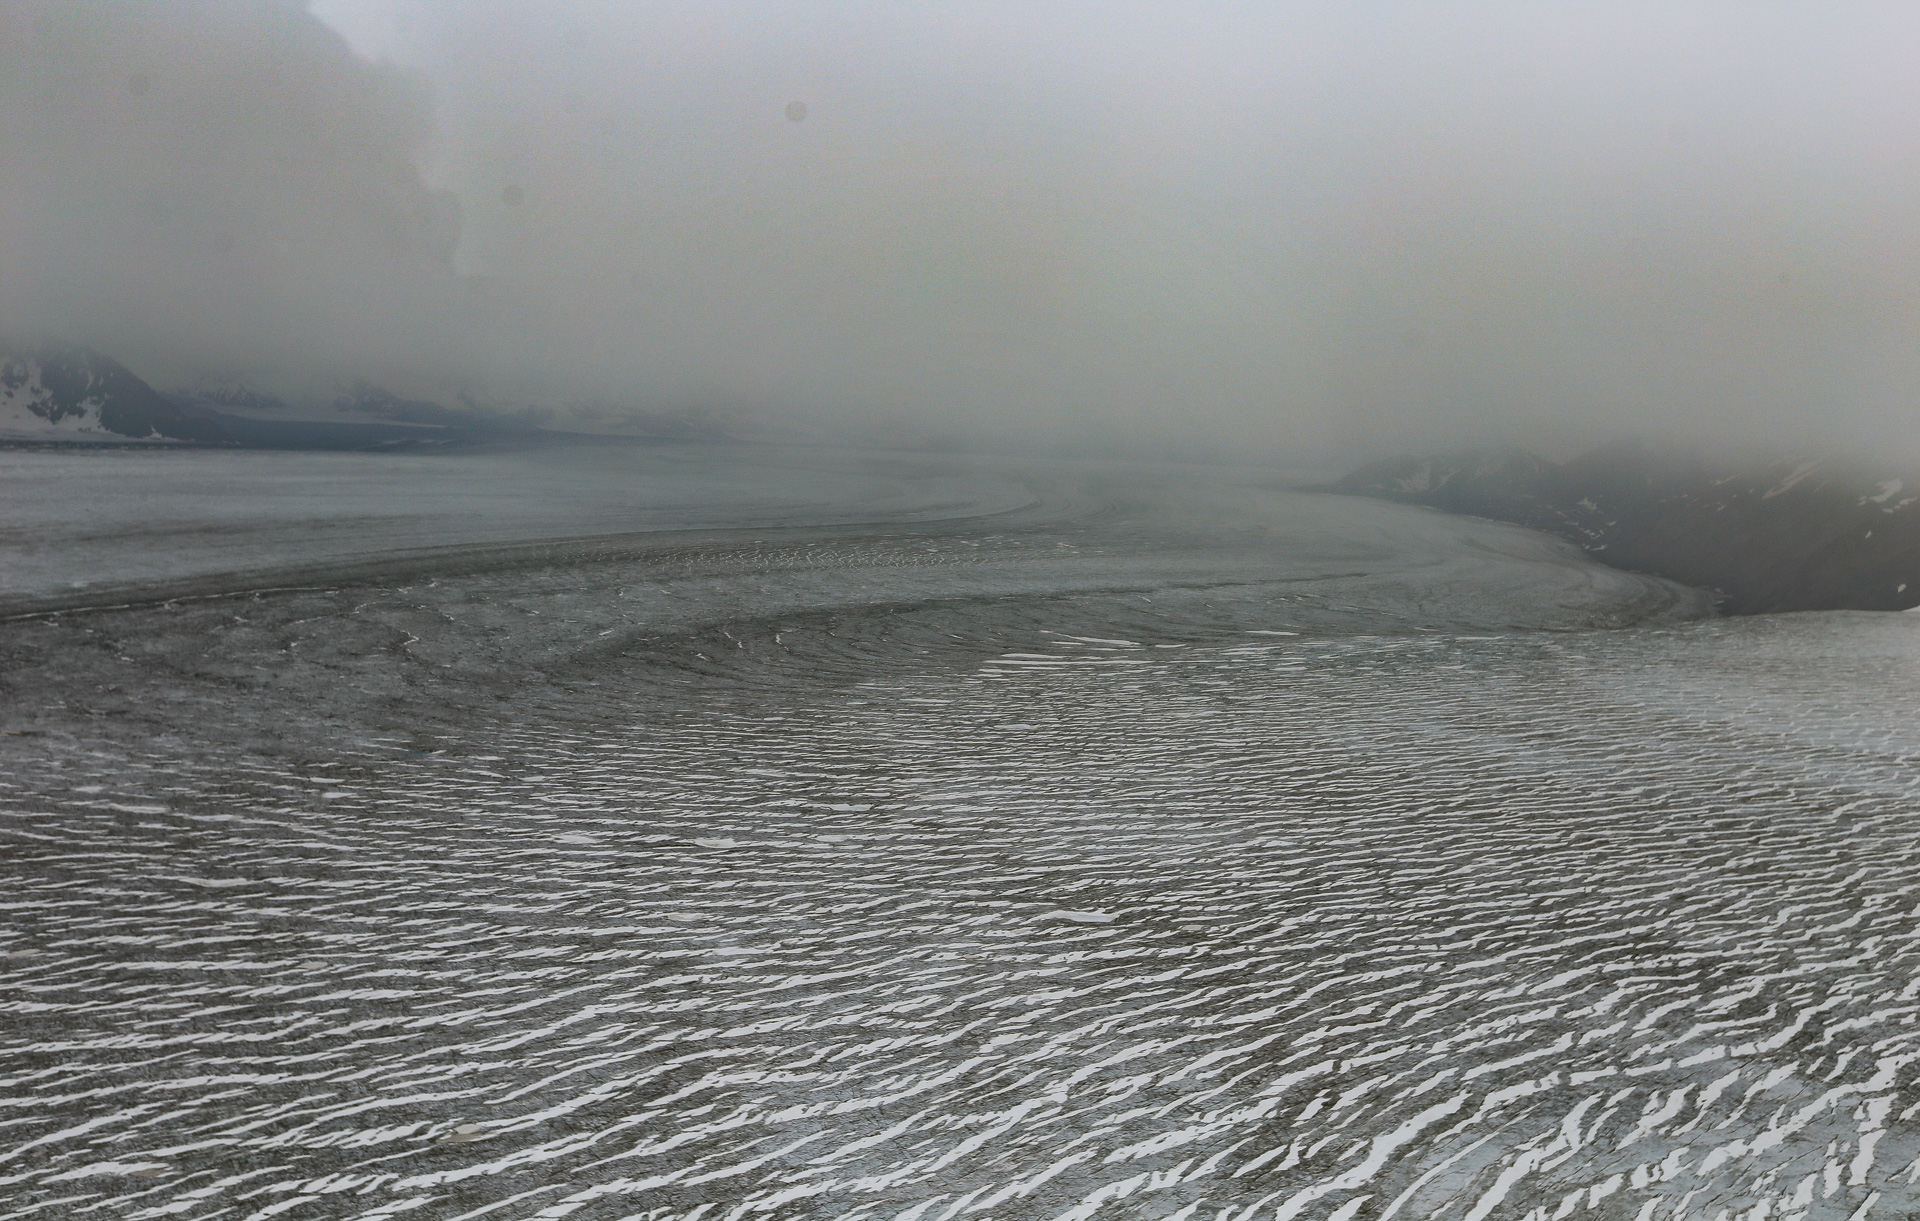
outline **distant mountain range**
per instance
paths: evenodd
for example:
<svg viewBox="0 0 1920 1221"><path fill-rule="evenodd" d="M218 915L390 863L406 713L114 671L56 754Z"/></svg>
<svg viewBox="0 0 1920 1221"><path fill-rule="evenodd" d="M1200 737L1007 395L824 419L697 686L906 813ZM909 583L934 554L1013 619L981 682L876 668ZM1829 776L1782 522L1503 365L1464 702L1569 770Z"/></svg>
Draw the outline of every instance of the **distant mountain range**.
<svg viewBox="0 0 1920 1221"><path fill-rule="evenodd" d="M1920 605L1920 477L1870 468L1836 459L1725 464L1634 443L1601 448L1562 464L1516 450L1406 457L1370 464L1326 489L1511 522L1563 536L1612 566L1659 575L1720 593L1724 610L1736 614L1825 609L1904 610Z"/></svg>
<svg viewBox="0 0 1920 1221"><path fill-rule="evenodd" d="M185 408L160 393L117 362L77 346L37 345L0 351L0 438L50 441L163 440L233 443L212 413Z"/></svg>
<svg viewBox="0 0 1920 1221"><path fill-rule="evenodd" d="M79 345L45 344L0 345L0 442L67 443L175 443L285 449L364 449L427 448L501 441L561 441L588 435L663 440L716 440L725 436L717 424L700 412L655 412L600 405L576 407L567 412L542 409L490 409L459 395L452 404L401 396L379 386L359 381L324 404L302 409L269 392L235 382L207 383L161 392L112 358Z"/></svg>

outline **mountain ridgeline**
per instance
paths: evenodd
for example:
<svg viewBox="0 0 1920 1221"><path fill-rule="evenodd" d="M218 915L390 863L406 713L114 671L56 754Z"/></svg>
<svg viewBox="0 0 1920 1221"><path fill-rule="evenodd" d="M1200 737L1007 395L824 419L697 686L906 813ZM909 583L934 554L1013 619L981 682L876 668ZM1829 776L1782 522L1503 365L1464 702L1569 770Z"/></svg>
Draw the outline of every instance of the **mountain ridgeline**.
<svg viewBox="0 0 1920 1221"><path fill-rule="evenodd" d="M1904 610L1920 605L1920 478L1871 469L1836 459L1717 464L1693 454L1664 453L1638 443L1605 447L1561 464L1515 449L1396 458L1360 468L1326 489L1505 521L1560 535L1611 566L1659 575L1718 592L1723 611L1734 614L1833 609Z"/></svg>
<svg viewBox="0 0 1920 1221"><path fill-rule="evenodd" d="M0 349L0 438L51 441L167 440L233 444L233 439L215 414L179 404L163 395L119 363L80 346L43 344Z"/></svg>
<svg viewBox="0 0 1920 1221"><path fill-rule="evenodd" d="M452 404L402 396L360 380L323 403L291 404L275 394L236 382L204 383L162 393L115 359L81 346L51 343L0 344L0 444L191 444L284 449L413 449L617 438L648 441L725 440L727 434L709 414L698 410L652 411L615 404L575 404L566 409L483 406L464 394L454 394Z"/></svg>

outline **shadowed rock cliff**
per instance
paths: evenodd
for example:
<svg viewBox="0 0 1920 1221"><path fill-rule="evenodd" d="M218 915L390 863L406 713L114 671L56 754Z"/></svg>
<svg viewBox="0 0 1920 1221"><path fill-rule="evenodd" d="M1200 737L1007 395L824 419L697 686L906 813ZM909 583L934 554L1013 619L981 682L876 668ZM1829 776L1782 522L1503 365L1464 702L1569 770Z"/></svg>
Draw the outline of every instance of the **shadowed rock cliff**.
<svg viewBox="0 0 1920 1221"><path fill-rule="evenodd" d="M1502 450L1397 458L1362 467L1327 489L1513 522L1566 537L1603 562L1711 589L1721 594L1723 610L1736 614L1825 609L1904 610L1920 604L1920 478L1834 459L1761 461L1743 465L1715 463L1694 454L1666 452L1633 443L1602 448L1560 465L1524 451Z"/></svg>

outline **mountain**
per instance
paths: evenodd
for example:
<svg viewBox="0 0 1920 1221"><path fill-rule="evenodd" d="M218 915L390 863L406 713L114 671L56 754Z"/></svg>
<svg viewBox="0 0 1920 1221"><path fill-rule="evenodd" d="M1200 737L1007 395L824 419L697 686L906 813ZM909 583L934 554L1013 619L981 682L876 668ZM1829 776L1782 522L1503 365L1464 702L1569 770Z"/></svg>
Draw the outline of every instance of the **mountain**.
<svg viewBox="0 0 1920 1221"><path fill-rule="evenodd" d="M1920 604L1920 477L1833 459L1716 463L1690 454L1627 443L1598 449L1561 465L1519 450L1395 458L1358 469L1327 489L1507 521L1561 535L1612 566L1659 575L1719 592L1724 610L1737 614L1826 609L1905 610Z"/></svg>
<svg viewBox="0 0 1920 1221"><path fill-rule="evenodd" d="M214 410L223 410L285 414L290 411L289 403L277 395L254 388L244 383L229 381L204 381L168 392L168 396L178 403L198 405Z"/></svg>
<svg viewBox="0 0 1920 1221"><path fill-rule="evenodd" d="M330 403L292 404L279 395L241 382L204 380L167 391L166 397L187 412L215 416L236 445L248 448L342 450L419 449L443 448L471 442L485 427L477 421L458 417L433 403L410 403L364 383Z"/></svg>
<svg viewBox="0 0 1920 1221"><path fill-rule="evenodd" d="M333 408L344 416L356 416L417 425L499 431L533 431L533 425L506 413L481 407L467 399L454 408L432 400L404 398L384 388L360 380L334 400Z"/></svg>
<svg viewBox="0 0 1920 1221"><path fill-rule="evenodd" d="M230 444L232 440L215 413L177 405L116 361L84 347L55 344L0 346L0 439L52 441L190 441Z"/></svg>
<svg viewBox="0 0 1920 1221"><path fill-rule="evenodd" d="M730 436L713 412L700 409L650 410L617 403L577 403L564 410L522 405L484 404L465 393L453 393L450 403L402 395L360 380L323 402L308 398L294 405L274 393L235 381L200 381L163 394L116 361L84 347L58 344L9 345L0 341L0 442L74 443L183 442L277 449L371 450L570 443L725 441Z"/></svg>
<svg viewBox="0 0 1920 1221"><path fill-rule="evenodd" d="M374 449L442 447L517 428L491 426L482 412L444 409L435 404L407 402L372 386L355 387L356 401L384 419L340 418L305 419L275 395L238 383L203 383L164 395L114 359L79 345L44 344L0 346L0 441L124 443L192 442L255 448L296 449ZM533 431L519 424L520 435Z"/></svg>

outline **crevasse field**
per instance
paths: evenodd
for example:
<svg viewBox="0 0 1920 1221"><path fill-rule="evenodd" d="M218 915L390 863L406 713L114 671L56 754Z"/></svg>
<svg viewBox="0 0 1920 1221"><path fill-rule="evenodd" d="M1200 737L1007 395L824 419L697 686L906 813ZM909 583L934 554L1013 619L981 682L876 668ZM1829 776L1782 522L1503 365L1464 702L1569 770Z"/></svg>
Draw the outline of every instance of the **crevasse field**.
<svg viewBox="0 0 1920 1221"><path fill-rule="evenodd" d="M1592 565L1564 545L1511 527L1299 491L1255 470L687 447L451 456L0 451L7 523L0 535L0 835L0 1217L1073 1219L1900 1218L1920 1212L1920 616L1843 614L1712 620L1693 591Z"/></svg>

